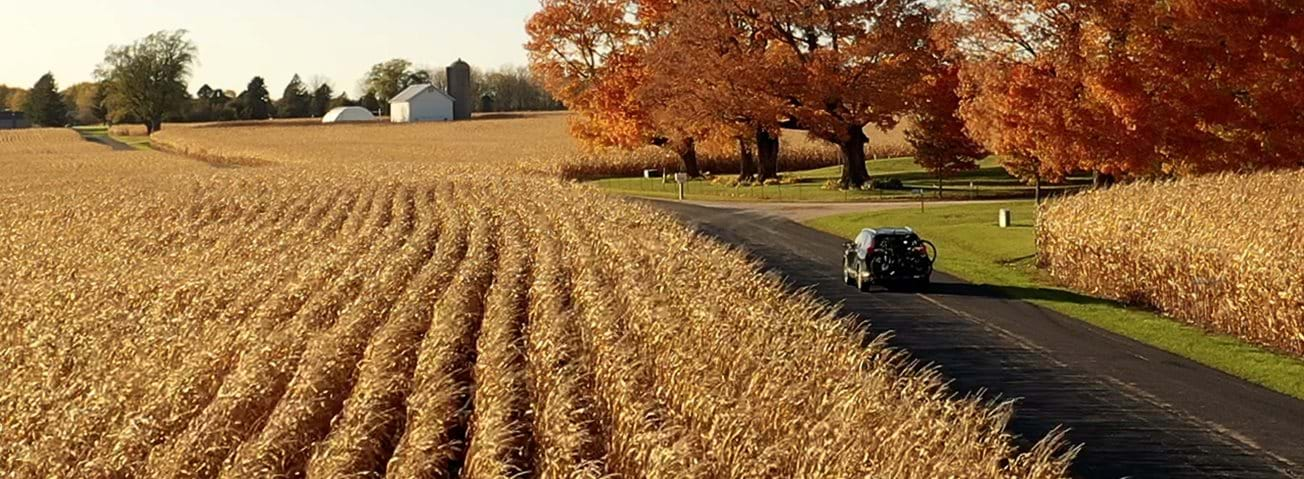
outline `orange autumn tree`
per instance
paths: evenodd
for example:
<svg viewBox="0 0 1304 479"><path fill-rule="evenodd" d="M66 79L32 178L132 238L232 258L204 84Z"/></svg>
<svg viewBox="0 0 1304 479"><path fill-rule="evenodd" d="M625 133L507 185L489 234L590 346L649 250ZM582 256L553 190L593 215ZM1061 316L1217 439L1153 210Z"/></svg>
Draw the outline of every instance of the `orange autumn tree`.
<svg viewBox="0 0 1304 479"><path fill-rule="evenodd" d="M787 74L776 69L766 55L771 38L753 26L734 17L746 11L733 8L736 4L717 1L696 1L679 4L667 18L667 33L656 40L649 50L649 63L652 67L654 89L675 94L661 103L666 114L679 123L700 125L716 137L728 137L739 144L739 181L777 179L781 124L785 117L783 101L773 94L775 81L781 81Z"/></svg>
<svg viewBox="0 0 1304 479"><path fill-rule="evenodd" d="M932 39L933 62L932 67L913 91L915 104L912 116L914 123L906 132L907 139L916 150L915 162L936 176L937 182L937 194L941 199L944 178L955 173L979 169L977 161L987 155L987 151L967 134L964 121L959 117L960 98L959 93L959 63L952 43L956 37L951 24L938 24Z"/></svg>
<svg viewBox="0 0 1304 479"><path fill-rule="evenodd" d="M585 144L629 148L654 145L671 147L680 157L686 173L700 177L692 132L669 122L659 121L655 113L657 92L648 89L649 72L645 59L648 43L664 30L664 20L675 4L668 0L543 0L540 11L532 16L526 26L530 39L526 46L532 71L541 79L546 89L576 114L572 119L572 133Z"/></svg>
<svg viewBox="0 0 1304 479"><path fill-rule="evenodd" d="M1091 96L1083 82L1087 71L1085 52L1080 48L1086 20L1094 7L1046 0L960 0L952 13L967 35L957 43L964 57L960 74L962 103L959 111L970 134L988 149L1002 156L1003 164L1010 173L1040 185L1043 180L1058 181L1072 172L1089 171L1112 175L1153 174L1155 169L1149 158L1153 140L1127 126L1111 109Z"/></svg>
<svg viewBox="0 0 1304 479"><path fill-rule="evenodd" d="M909 90L918 80L927 64L927 37L932 15L921 0L861 0L832 2L825 0L702 0L681 5L680 15L692 6L691 15L669 34L696 47L679 49L681 61L693 66L694 75L684 80L706 83L729 93L720 104L733 113L746 112L744 120L755 122L769 133L777 133L777 126L803 129L820 138L840 145L843 168L840 184L855 189L870 181L865 164L866 126L872 125L890 130L911 107Z"/></svg>
<svg viewBox="0 0 1304 479"><path fill-rule="evenodd" d="M1304 4L1270 0L1209 1L1205 0L1115 0L1093 7L1083 29L1082 48L1088 60L1083 82L1091 95L1117 115L1127 127L1157 140L1149 152L1150 161L1167 174L1184 174L1304 166L1304 87L1304 8Z"/></svg>
<svg viewBox="0 0 1304 479"><path fill-rule="evenodd" d="M1010 158L1014 170L1052 178L1081 170L1114 176L1137 177L1299 166L1304 154L1304 120L1298 114L1304 103L1298 88L1288 87L1304 81L1304 64L1299 35L1304 34L1301 7L1270 0L1242 0L1234 2L1127 0L1070 3L1044 0L958 0L955 16L969 32L963 47L968 58L962 71L964 104L960 110L970 129L987 147Z"/></svg>
<svg viewBox="0 0 1304 479"><path fill-rule="evenodd" d="M927 41L933 16L923 2L915 0L857 0L834 2L822 0L740 0L734 3L751 4L754 15L743 16L744 20L760 22L776 47L770 52L777 71L785 72L779 96L789 101L786 111L794 125L839 146L842 162L841 187L858 189L870 181L865 161L865 146L869 140L864 130L868 124L891 130L911 107L910 90L927 67L928 51Z"/></svg>

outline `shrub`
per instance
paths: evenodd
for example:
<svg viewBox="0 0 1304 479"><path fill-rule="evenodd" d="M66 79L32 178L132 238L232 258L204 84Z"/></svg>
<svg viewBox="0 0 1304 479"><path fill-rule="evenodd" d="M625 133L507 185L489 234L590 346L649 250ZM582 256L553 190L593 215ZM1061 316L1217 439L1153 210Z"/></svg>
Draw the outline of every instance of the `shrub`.
<svg viewBox="0 0 1304 479"><path fill-rule="evenodd" d="M120 124L111 126L108 131L110 135L119 136L143 137L148 135L147 129L145 125L131 124Z"/></svg>
<svg viewBox="0 0 1304 479"><path fill-rule="evenodd" d="M904 188L902 181L897 178L890 178L888 179L875 179L872 184L874 189L891 190L899 190Z"/></svg>

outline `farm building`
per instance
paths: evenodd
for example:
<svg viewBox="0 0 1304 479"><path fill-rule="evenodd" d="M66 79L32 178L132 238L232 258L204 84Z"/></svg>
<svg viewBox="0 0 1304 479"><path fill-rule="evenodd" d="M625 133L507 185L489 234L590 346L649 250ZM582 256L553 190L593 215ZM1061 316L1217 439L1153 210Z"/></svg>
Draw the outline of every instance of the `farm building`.
<svg viewBox="0 0 1304 479"><path fill-rule="evenodd" d="M472 82L471 67L460 58L446 69L448 93L454 100L454 120L461 120L470 119L472 115L474 86Z"/></svg>
<svg viewBox="0 0 1304 479"><path fill-rule="evenodd" d="M25 117L24 113L11 111L0 111L0 130L9 129L20 129L27 128L30 126Z"/></svg>
<svg viewBox="0 0 1304 479"><path fill-rule="evenodd" d="M363 122L375 121L376 117L372 113L365 109L360 107L338 107L328 112L323 118L323 123Z"/></svg>
<svg viewBox="0 0 1304 479"><path fill-rule="evenodd" d="M398 94L391 100L390 111L391 121L395 123L402 123L426 121L449 121L454 119L455 100L449 95L430 84L418 84L409 87Z"/></svg>

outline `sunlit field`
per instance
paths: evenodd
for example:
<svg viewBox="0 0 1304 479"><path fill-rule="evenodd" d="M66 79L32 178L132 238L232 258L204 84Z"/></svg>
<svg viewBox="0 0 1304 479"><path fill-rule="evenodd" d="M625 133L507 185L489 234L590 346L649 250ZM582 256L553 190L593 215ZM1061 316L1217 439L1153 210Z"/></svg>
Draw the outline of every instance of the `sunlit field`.
<svg viewBox="0 0 1304 479"><path fill-rule="evenodd" d="M573 184L568 177L626 169L641 160L601 160L578 150L565 134L564 117L547 116L408 126L374 125L164 129L153 141L177 153L112 152L62 129L0 133L0 168L21 173L0 177L0 363L5 376L0 398L0 467L5 477L509 477L1064 477L1069 455L1057 437L1017 440L1005 431L1011 406L951 395L943 378L804 294L793 293L737 252L690 232L659 212Z"/></svg>
<svg viewBox="0 0 1304 479"><path fill-rule="evenodd" d="M1055 278L1091 294L1153 307L1193 325L1234 336L1297 356L1304 355L1304 258L1299 254L1304 248L1304 171L1213 175L1172 182L1137 183L1055 202L1045 209L1038 230L1041 260Z"/></svg>
<svg viewBox="0 0 1304 479"><path fill-rule="evenodd" d="M461 163L487 169L506 168L547 176L586 178L641 175L643 169L681 170L680 159L665 149L650 147L633 151L584 148L568 135L568 113L529 113L489 116L463 123L392 124L383 122L327 125L308 125L292 122L245 122L230 126L219 124L197 127L172 127L153 137L155 146L220 164L255 165L271 162L288 164L321 163L426 163L436 159L440 164ZM781 146L780 167L785 171L807 170L839 164L836 145L811 138L803 132L785 131ZM738 172L737 145L704 142L699 149L701 170L716 173ZM900 128L889 132L871 131L871 150L884 157L910 152Z"/></svg>

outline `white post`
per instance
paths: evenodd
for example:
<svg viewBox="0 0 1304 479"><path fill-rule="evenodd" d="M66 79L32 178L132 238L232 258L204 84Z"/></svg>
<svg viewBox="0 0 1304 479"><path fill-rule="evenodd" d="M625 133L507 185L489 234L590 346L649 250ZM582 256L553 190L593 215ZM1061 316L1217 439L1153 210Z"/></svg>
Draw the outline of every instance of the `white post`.
<svg viewBox="0 0 1304 479"><path fill-rule="evenodd" d="M1012 222L1012 215L1011 210L1007 209L1000 209L998 221L1001 228L1007 228L1011 226Z"/></svg>
<svg viewBox="0 0 1304 479"><path fill-rule="evenodd" d="M686 187L688 180L688 175L685 173L676 173L675 176L676 183L678 184L678 198L681 202L685 199Z"/></svg>

